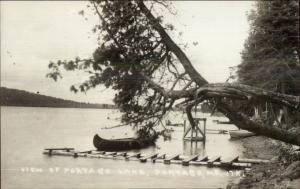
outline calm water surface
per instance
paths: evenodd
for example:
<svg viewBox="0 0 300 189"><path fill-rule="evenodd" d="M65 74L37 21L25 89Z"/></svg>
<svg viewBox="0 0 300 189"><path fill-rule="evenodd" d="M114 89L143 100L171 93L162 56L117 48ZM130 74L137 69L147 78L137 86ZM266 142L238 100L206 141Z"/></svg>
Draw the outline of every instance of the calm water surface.
<svg viewBox="0 0 300 189"><path fill-rule="evenodd" d="M217 168L208 168L204 166L189 166L156 164L148 163L143 164L135 161L122 161L99 159L62 157L42 155L42 149L49 147L73 147L77 150L85 150L94 149L92 142L93 134L98 133L105 138L131 137L134 133L132 129L127 127L121 127L113 129L102 129L109 126L118 125L120 113L115 110L57 108L1 107L1 188L8 188L150 188L225 188L227 183L232 182L239 177L228 175L228 171ZM140 151L149 154L154 152L172 154L182 154L187 155L198 154L211 156L219 155L223 157L242 156L242 147L238 141L230 141L228 134L208 134L205 146L201 143L182 142L183 127L173 127L172 140L168 141L158 140L157 145ZM232 125L217 125L211 121L215 119L226 120L222 117L211 117L207 114L198 114L199 117L208 117L207 128L212 129L237 129ZM173 122L183 122L184 116L179 113L172 113L168 118Z"/></svg>

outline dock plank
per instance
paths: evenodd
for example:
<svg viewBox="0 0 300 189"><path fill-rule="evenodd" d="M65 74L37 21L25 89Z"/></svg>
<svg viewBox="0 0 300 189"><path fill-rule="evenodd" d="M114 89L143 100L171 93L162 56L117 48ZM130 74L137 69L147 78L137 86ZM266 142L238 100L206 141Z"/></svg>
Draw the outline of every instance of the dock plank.
<svg viewBox="0 0 300 189"><path fill-rule="evenodd" d="M195 161L199 162L208 161L208 156L200 156L202 157L197 157L199 158Z"/></svg>
<svg viewBox="0 0 300 189"><path fill-rule="evenodd" d="M108 156L114 156L118 153L116 152L106 152L105 155Z"/></svg>
<svg viewBox="0 0 300 189"><path fill-rule="evenodd" d="M231 168L249 168L253 165L250 163L243 163L233 162L231 166L233 167Z"/></svg>
<svg viewBox="0 0 300 189"><path fill-rule="evenodd" d="M152 159L157 157L158 155L158 153L150 155L140 158L141 163L142 162L146 162L148 158L149 159Z"/></svg>
<svg viewBox="0 0 300 189"><path fill-rule="evenodd" d="M156 153L147 155L141 155L141 153L130 153L129 156L127 152L111 152L91 150L83 151L76 151L72 148L47 148L43 150L43 154L59 156L80 157L96 158L105 159L112 159L136 161L145 162L149 161L167 164L182 164L183 166L192 165L214 166L217 167L225 167L230 166L230 168L242 168L249 169L252 164L262 163L266 163L270 162L269 160L257 159L253 159L239 158L238 156L229 158L221 158L221 156L216 156L208 158L208 156L201 156L197 155L189 156L182 156L178 154L170 156L166 156L166 154L160 154Z"/></svg>
<svg viewBox="0 0 300 189"><path fill-rule="evenodd" d="M207 161L207 165L210 166L212 166L214 162L216 162L220 161L221 157L222 156L214 156L208 159L210 160Z"/></svg>
<svg viewBox="0 0 300 189"><path fill-rule="evenodd" d="M236 157L226 158L222 159L224 158L221 159L221 164L224 166L231 166L233 162L237 162L239 157L240 156L234 156Z"/></svg>
<svg viewBox="0 0 300 189"><path fill-rule="evenodd" d="M115 153L114 157L120 156L125 157L127 156L127 152L120 152L116 154Z"/></svg>
<svg viewBox="0 0 300 189"><path fill-rule="evenodd" d="M256 159L252 159L242 158L238 158L238 162L243 163L250 163L254 164L265 163L270 163L270 160Z"/></svg>
<svg viewBox="0 0 300 189"><path fill-rule="evenodd" d="M194 156L187 158L183 160L182 161L182 165L184 166L188 166L190 161L194 161L197 160L199 155L194 155Z"/></svg>
<svg viewBox="0 0 300 189"><path fill-rule="evenodd" d="M164 159L164 163L166 164L170 164L171 162L171 160L178 160L179 159L179 155L181 154L177 154L175 155L174 155L168 158Z"/></svg>
<svg viewBox="0 0 300 189"><path fill-rule="evenodd" d="M129 160L131 158L135 158L133 157L138 158L142 157L141 156L141 153L137 153L132 155L126 156L126 158L124 159Z"/></svg>
<svg viewBox="0 0 300 189"><path fill-rule="evenodd" d="M153 164L154 163L158 160L160 159L164 160L166 156L166 154L160 154L162 155L158 156L157 157L152 159Z"/></svg>
<svg viewBox="0 0 300 189"><path fill-rule="evenodd" d="M73 148L47 148L43 150L50 150L48 151L53 150L57 150L70 151L75 149Z"/></svg>

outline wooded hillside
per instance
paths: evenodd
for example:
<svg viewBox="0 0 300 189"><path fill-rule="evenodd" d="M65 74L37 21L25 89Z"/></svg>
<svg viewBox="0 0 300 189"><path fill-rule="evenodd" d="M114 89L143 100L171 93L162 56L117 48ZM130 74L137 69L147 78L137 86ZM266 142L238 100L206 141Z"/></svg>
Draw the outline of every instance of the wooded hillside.
<svg viewBox="0 0 300 189"><path fill-rule="evenodd" d="M62 99L33 93L22 90L12 89L4 87L1 87L0 98L0 105L3 106L16 106L37 107L48 107L79 108L89 108L106 109L110 109L115 108L115 106L110 104L99 104L85 103Z"/></svg>

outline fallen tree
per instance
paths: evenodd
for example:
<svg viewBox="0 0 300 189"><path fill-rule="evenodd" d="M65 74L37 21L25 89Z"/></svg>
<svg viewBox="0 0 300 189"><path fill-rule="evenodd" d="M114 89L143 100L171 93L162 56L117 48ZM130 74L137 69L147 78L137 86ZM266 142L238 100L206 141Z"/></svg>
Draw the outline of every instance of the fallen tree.
<svg viewBox="0 0 300 189"><path fill-rule="evenodd" d="M158 0L145 2L141 0L131 1L91 1L92 7L100 20L100 24L95 26L95 31L99 32L101 44L95 51L92 58L86 59L77 58L69 61L50 62L49 67L53 71L47 75L54 79L61 77L60 66L69 71L84 70L91 74L90 79L78 86L73 85L70 89L75 92L88 90L102 84L117 91L114 101L123 113L122 122L145 126L150 129L159 124L165 115L178 103L186 106L186 112L191 126L195 125L191 112L193 108L205 100L209 101L235 124L239 127L272 138L296 145L300 145L299 135L279 128L257 123L231 107L229 102L236 101L246 101L250 102L259 100L285 106L298 111L300 102L299 97L285 94L277 93L246 85L226 83L214 84L209 84L194 67L190 60L180 47L169 36L168 31L172 30L172 26L163 24L160 17L155 17L151 11L154 6L162 6L169 9L168 2Z"/></svg>

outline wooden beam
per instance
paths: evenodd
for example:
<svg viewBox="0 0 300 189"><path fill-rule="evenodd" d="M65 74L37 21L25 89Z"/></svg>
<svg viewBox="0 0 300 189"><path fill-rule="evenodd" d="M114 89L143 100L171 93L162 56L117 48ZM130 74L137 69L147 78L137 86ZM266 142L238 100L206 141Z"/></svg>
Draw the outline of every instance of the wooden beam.
<svg viewBox="0 0 300 189"><path fill-rule="evenodd" d="M225 166L231 166L233 162L237 162L239 157L240 156L238 156L234 157L221 159L221 164Z"/></svg>
<svg viewBox="0 0 300 189"><path fill-rule="evenodd" d="M114 156L118 153L116 152L106 152L105 155L110 156Z"/></svg>
<svg viewBox="0 0 300 189"><path fill-rule="evenodd" d="M174 155L168 158L164 159L164 163L166 164L170 164L171 162L171 160L178 160L179 159L179 155L181 154L176 154L178 155Z"/></svg>
<svg viewBox="0 0 300 189"><path fill-rule="evenodd" d="M242 158L238 158L238 162L241 163L251 163L255 164L264 163L270 163L270 160L256 159L250 159Z"/></svg>
<svg viewBox="0 0 300 189"><path fill-rule="evenodd" d="M203 132L202 131L198 126L197 124L196 129L197 130L201 133L201 134L204 138L205 137L205 133ZM197 132L197 131L196 130L196 132Z"/></svg>
<svg viewBox="0 0 300 189"><path fill-rule="evenodd" d="M48 155L52 155L52 152L55 151L59 150L69 152L72 150L74 150L74 148L47 148L43 150L47 150L48 151Z"/></svg>
<svg viewBox="0 0 300 189"><path fill-rule="evenodd" d="M127 156L127 152L121 152L116 154L115 153L114 157L119 156L126 157Z"/></svg>
<svg viewBox="0 0 300 189"><path fill-rule="evenodd" d="M198 157L198 160L195 160L199 162L204 161L208 161L208 156L201 156L203 157Z"/></svg>
<svg viewBox="0 0 300 189"><path fill-rule="evenodd" d="M92 152L92 150L87 150L89 151L83 151L77 153L82 153L91 154Z"/></svg>
<svg viewBox="0 0 300 189"><path fill-rule="evenodd" d="M137 153L126 157L125 159L128 160L131 158L136 157L136 158L140 158L141 154L142 153Z"/></svg>
<svg viewBox="0 0 300 189"><path fill-rule="evenodd" d="M190 124L189 126L185 131L183 137L183 138L186 137L186 136L192 128L192 126Z"/></svg>
<svg viewBox="0 0 300 189"><path fill-rule="evenodd" d="M198 155L195 155L193 156L183 160L182 163L183 166L188 166L190 161L194 161L198 159Z"/></svg>
<svg viewBox="0 0 300 189"><path fill-rule="evenodd" d="M91 153L96 155L97 154L99 154L103 155L107 152L103 151L96 151L96 153Z"/></svg>
<svg viewBox="0 0 300 189"><path fill-rule="evenodd" d="M157 157L152 159L152 162L155 163L157 161L155 160L161 159L165 159L166 155L167 154L161 154L163 155L157 156Z"/></svg>
<svg viewBox="0 0 300 189"><path fill-rule="evenodd" d="M221 157L222 156L215 156L211 158L209 158L209 160L207 162L208 166L212 166L214 162L216 162L220 161Z"/></svg>
<svg viewBox="0 0 300 189"><path fill-rule="evenodd" d="M148 158L149 159L152 159L157 157L158 155L158 153L150 155L140 158L141 163L142 162L146 162Z"/></svg>
<svg viewBox="0 0 300 189"><path fill-rule="evenodd" d="M43 150L62 150L67 151L74 150L74 148L47 148Z"/></svg>
<svg viewBox="0 0 300 189"><path fill-rule="evenodd" d="M233 162L231 166L233 168L249 168L253 165L250 163L245 163Z"/></svg>

